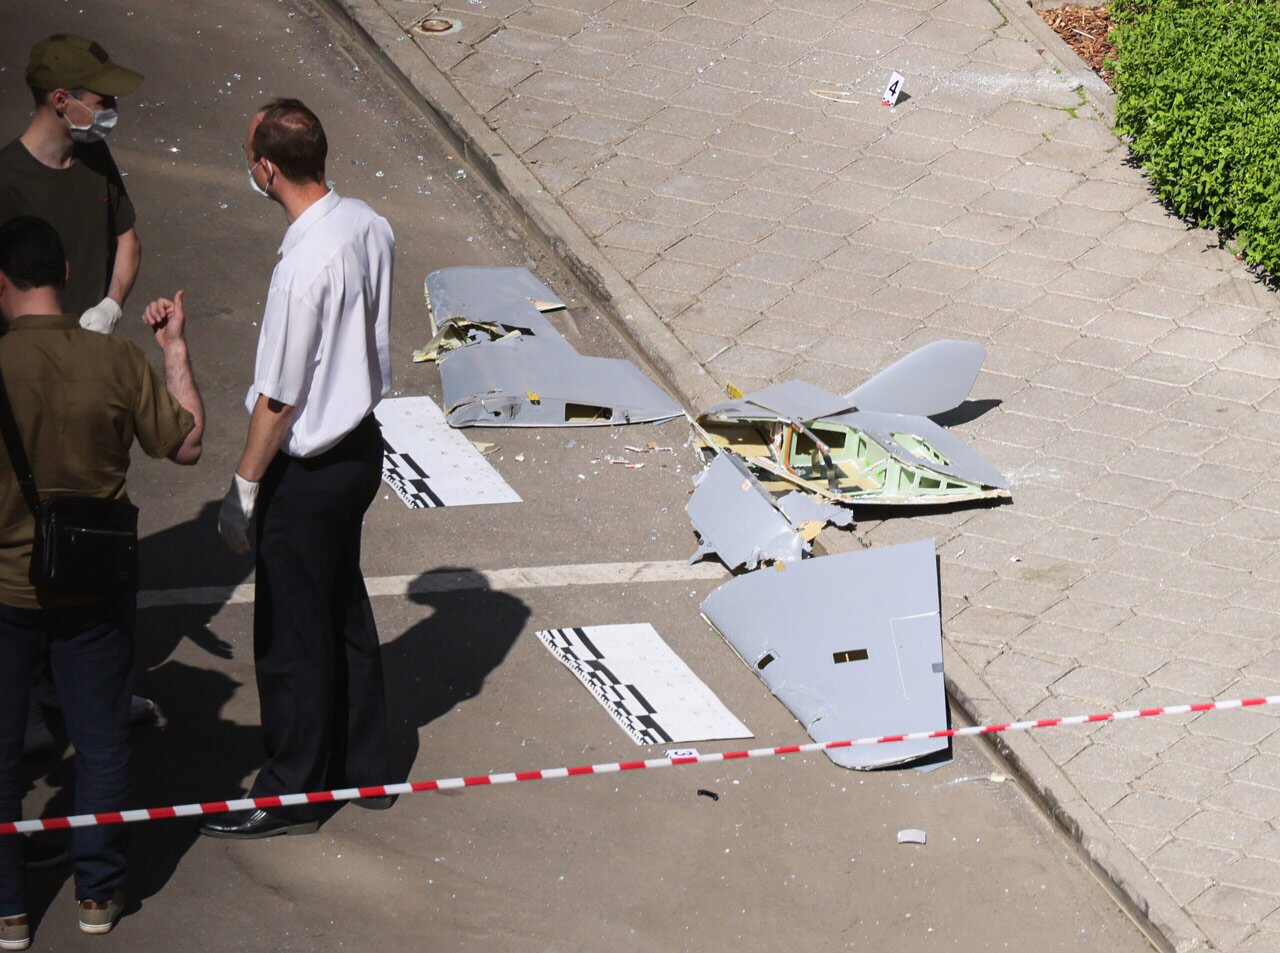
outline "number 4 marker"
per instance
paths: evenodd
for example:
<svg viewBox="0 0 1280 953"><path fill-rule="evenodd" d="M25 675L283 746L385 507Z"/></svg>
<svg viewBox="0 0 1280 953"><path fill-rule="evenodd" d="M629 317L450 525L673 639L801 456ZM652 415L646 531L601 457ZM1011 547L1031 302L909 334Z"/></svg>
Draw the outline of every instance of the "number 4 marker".
<svg viewBox="0 0 1280 953"><path fill-rule="evenodd" d="M903 86L906 78L895 70L891 75L890 79L885 89L882 99L882 104L891 107L895 106L902 91Z"/></svg>

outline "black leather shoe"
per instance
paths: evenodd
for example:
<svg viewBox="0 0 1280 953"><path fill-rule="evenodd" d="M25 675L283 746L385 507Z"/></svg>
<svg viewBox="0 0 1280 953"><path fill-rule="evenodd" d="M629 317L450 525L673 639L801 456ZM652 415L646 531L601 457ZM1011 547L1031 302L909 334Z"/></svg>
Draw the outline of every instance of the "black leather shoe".
<svg viewBox="0 0 1280 953"><path fill-rule="evenodd" d="M353 799L352 803L359 807L369 810L386 810L392 807L398 799L398 795L383 795L385 796L363 797Z"/></svg>
<svg viewBox="0 0 1280 953"><path fill-rule="evenodd" d="M317 820L295 821L277 816L260 809L248 809L209 817L200 824L200 833L207 836L224 838L251 839L290 834L307 834L315 832L320 824Z"/></svg>

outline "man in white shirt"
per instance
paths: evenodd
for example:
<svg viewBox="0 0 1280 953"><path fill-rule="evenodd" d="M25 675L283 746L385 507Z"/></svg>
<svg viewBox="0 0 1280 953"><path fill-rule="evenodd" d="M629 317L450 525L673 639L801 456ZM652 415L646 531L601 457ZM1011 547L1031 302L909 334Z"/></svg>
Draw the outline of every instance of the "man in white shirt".
<svg viewBox="0 0 1280 953"><path fill-rule="evenodd" d="M257 544L254 646L266 759L250 791L251 797L381 784L389 780L388 732L379 641L359 563L363 517L379 486L382 454L381 432L372 412L390 387L389 330L394 240L389 224L362 201L341 197L325 184L326 137L318 118L297 99L268 102L250 121L245 147L251 187L281 205L289 222L264 308L253 382L245 402L251 416L245 449L220 512L219 531L233 551L249 552L248 527L254 519ZM200 832L213 836L247 838L314 831L319 826L314 812L284 808L235 812L206 819ZM391 798L358 801L365 807L390 807Z"/></svg>

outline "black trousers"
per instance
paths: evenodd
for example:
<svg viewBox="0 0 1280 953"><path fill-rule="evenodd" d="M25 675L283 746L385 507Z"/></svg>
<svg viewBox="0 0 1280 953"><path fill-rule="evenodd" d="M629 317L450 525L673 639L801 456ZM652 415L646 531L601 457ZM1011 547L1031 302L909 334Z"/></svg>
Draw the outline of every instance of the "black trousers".
<svg viewBox="0 0 1280 953"><path fill-rule="evenodd" d="M33 680L47 647L65 724L75 748L75 813L119 811L129 806L130 775L129 718L132 682L134 599L132 593L97 605L67 609L30 610L0 605L0 821L19 820L26 783L22 767L24 732ZM128 824L73 829L71 837L76 898L106 902L124 881ZM27 912L22 836L0 836L0 918Z"/></svg>
<svg viewBox="0 0 1280 953"><path fill-rule="evenodd" d="M376 628L360 567L362 520L379 487L383 439L376 419L370 416L335 446L321 455L302 459L279 453L261 482L256 512L257 548L254 646L266 759L251 789L254 797L388 782L388 730L382 664Z"/></svg>

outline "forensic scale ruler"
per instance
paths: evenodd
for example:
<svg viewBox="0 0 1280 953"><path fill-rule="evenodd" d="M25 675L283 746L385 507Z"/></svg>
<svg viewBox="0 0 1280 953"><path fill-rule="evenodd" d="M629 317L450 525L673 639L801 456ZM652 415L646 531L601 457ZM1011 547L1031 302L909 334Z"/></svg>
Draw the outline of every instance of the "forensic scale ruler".
<svg viewBox="0 0 1280 953"><path fill-rule="evenodd" d="M378 405L376 416L381 425L384 446L382 478L410 509L434 507L523 502L520 497L466 437L448 425L442 412L428 396L386 399Z"/></svg>
<svg viewBox="0 0 1280 953"><path fill-rule="evenodd" d="M650 624L640 623L543 630L535 633L550 652L573 673L637 744L646 745L751 737L751 733L673 651Z"/></svg>

